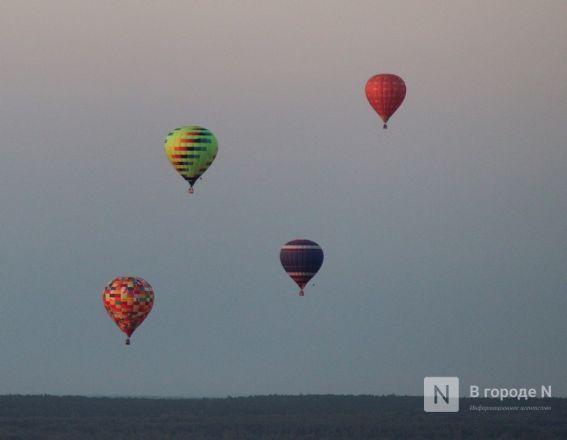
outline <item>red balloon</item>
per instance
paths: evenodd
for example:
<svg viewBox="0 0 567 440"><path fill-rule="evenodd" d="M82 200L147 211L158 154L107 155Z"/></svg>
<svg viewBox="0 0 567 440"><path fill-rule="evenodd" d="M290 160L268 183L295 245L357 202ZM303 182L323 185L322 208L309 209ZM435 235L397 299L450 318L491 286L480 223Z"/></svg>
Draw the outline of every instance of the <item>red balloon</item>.
<svg viewBox="0 0 567 440"><path fill-rule="evenodd" d="M370 104L378 114L384 123L383 129L386 129L388 120L401 105L406 95L406 87L404 81L399 76L392 74L378 74L371 77L367 82L365 88L366 96Z"/></svg>

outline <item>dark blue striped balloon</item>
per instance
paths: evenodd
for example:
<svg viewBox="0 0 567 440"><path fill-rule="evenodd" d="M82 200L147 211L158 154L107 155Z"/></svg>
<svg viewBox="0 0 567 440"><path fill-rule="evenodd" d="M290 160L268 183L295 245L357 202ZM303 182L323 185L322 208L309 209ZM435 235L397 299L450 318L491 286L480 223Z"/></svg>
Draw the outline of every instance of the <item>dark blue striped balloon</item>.
<svg viewBox="0 0 567 440"><path fill-rule="evenodd" d="M304 239L297 239L289 242L282 246L280 253L280 261L285 270L292 279L297 283L300 288L299 295L304 296L303 290L305 286L313 277L317 273L321 266L324 258L322 248L316 243L312 241Z"/></svg>

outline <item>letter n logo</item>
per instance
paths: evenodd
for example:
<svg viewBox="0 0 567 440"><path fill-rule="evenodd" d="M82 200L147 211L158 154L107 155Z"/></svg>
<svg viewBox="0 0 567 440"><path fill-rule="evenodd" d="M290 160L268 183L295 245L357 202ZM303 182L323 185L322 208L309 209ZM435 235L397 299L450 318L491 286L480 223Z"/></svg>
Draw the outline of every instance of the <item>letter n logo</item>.
<svg viewBox="0 0 567 440"><path fill-rule="evenodd" d="M459 377L424 377L424 412L459 412Z"/></svg>

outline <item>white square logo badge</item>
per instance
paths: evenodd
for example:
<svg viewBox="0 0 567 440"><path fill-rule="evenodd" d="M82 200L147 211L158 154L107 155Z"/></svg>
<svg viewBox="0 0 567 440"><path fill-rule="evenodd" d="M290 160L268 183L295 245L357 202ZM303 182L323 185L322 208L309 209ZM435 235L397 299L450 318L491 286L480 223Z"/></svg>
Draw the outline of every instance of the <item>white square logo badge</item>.
<svg viewBox="0 0 567 440"><path fill-rule="evenodd" d="M459 377L424 377L424 412L459 412Z"/></svg>

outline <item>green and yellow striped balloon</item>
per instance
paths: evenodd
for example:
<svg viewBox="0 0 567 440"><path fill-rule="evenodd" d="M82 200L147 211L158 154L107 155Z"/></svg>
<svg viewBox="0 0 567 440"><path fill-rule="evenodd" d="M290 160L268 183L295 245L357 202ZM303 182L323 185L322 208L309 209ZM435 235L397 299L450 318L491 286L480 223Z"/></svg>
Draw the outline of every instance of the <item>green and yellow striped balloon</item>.
<svg viewBox="0 0 567 440"><path fill-rule="evenodd" d="M168 159L175 169L189 184L189 192L192 193L194 184L213 162L217 154L218 148L218 143L216 138L212 132L205 128L197 126L183 126L174 130L168 134L164 144L164 150Z"/></svg>

